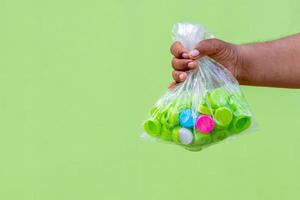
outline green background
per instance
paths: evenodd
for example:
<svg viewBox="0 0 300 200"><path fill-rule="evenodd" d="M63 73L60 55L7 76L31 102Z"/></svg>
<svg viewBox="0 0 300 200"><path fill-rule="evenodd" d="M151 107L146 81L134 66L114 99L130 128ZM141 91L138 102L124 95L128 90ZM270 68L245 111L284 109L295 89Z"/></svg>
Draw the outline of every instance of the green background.
<svg viewBox="0 0 300 200"><path fill-rule="evenodd" d="M165 199L241 199L245 200L284 199L296 199L300 197L299 123L300 105L300 90L246 87L242 88L260 125L258 131L233 141L220 144L197 153L189 152L176 146L141 141L139 136L142 131L142 122L146 119L148 110L166 90L166 86L171 80L171 73L169 47L172 41L171 30L173 23L183 21L192 21L202 23L212 31L218 38L235 43L240 43L270 40L300 31L300 4L298 0L275 1L271 0L225 0L153 0L149 1L131 0L48 0L0 0L0 200L80 200L143 199L148 200Z"/></svg>

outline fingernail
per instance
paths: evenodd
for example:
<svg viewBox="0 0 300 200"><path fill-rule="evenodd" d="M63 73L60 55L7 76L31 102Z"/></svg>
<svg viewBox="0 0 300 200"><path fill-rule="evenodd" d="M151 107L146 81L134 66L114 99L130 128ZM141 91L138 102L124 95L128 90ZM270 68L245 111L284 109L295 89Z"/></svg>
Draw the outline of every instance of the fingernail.
<svg viewBox="0 0 300 200"><path fill-rule="evenodd" d="M184 74L180 74L179 77L179 78L182 82L185 78L185 75Z"/></svg>
<svg viewBox="0 0 300 200"><path fill-rule="evenodd" d="M196 57L201 53L196 49L195 49L191 51L190 54L192 57Z"/></svg>
<svg viewBox="0 0 300 200"><path fill-rule="evenodd" d="M189 58L188 53L183 53L182 56L184 58L188 58L188 56Z"/></svg>
<svg viewBox="0 0 300 200"><path fill-rule="evenodd" d="M191 69L197 67L197 63L195 62L190 62L189 64L188 62L188 67Z"/></svg>

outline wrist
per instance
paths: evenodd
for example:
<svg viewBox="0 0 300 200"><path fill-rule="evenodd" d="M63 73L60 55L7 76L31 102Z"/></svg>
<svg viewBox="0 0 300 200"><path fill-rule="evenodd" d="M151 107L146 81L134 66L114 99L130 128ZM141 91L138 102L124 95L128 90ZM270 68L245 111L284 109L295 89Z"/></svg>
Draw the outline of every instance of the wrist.
<svg viewBox="0 0 300 200"><path fill-rule="evenodd" d="M253 81L253 74L251 69L252 69L253 64L253 60L255 56L255 48L253 44L243 44L241 45L237 45L236 47L237 49L238 63L236 67L236 78L242 86L243 85L251 85Z"/></svg>

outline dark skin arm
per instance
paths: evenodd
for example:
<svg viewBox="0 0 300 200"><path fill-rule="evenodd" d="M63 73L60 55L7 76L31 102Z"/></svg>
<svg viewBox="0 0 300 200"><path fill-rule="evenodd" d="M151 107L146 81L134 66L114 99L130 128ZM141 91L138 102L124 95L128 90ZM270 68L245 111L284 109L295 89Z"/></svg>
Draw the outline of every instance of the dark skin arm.
<svg viewBox="0 0 300 200"><path fill-rule="evenodd" d="M180 42L175 42L171 47L171 51L174 56L172 63L174 70L172 75L175 82L170 85L171 87L180 82L184 81L188 75L185 72L198 66L195 61L203 56L209 56L227 68L236 78L241 85L262 86L273 87L296 88L300 88L300 34L295 35L268 42L265 42L250 44L237 45L229 43L216 39L210 39L202 41L195 47L195 49L189 52L182 46Z"/></svg>

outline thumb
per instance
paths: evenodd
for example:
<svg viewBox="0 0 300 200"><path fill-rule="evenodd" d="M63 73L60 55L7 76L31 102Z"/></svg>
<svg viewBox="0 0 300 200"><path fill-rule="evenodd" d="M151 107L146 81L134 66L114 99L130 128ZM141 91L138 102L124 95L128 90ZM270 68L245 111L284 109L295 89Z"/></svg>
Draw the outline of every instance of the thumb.
<svg viewBox="0 0 300 200"><path fill-rule="evenodd" d="M232 46L234 45L225 42L218 39L206 39L208 40L204 40L197 44L195 48L189 53L189 57L192 59L197 59L204 56L209 56L213 58L220 58L227 56L231 51L233 47Z"/></svg>
<svg viewBox="0 0 300 200"><path fill-rule="evenodd" d="M238 74L238 69L241 65L241 57L239 54L238 46L234 44L229 43L216 39L206 39L208 40L204 40L197 44L197 46L189 53L189 57L192 59L198 59L204 56L208 56L219 63L226 67L236 78Z"/></svg>

